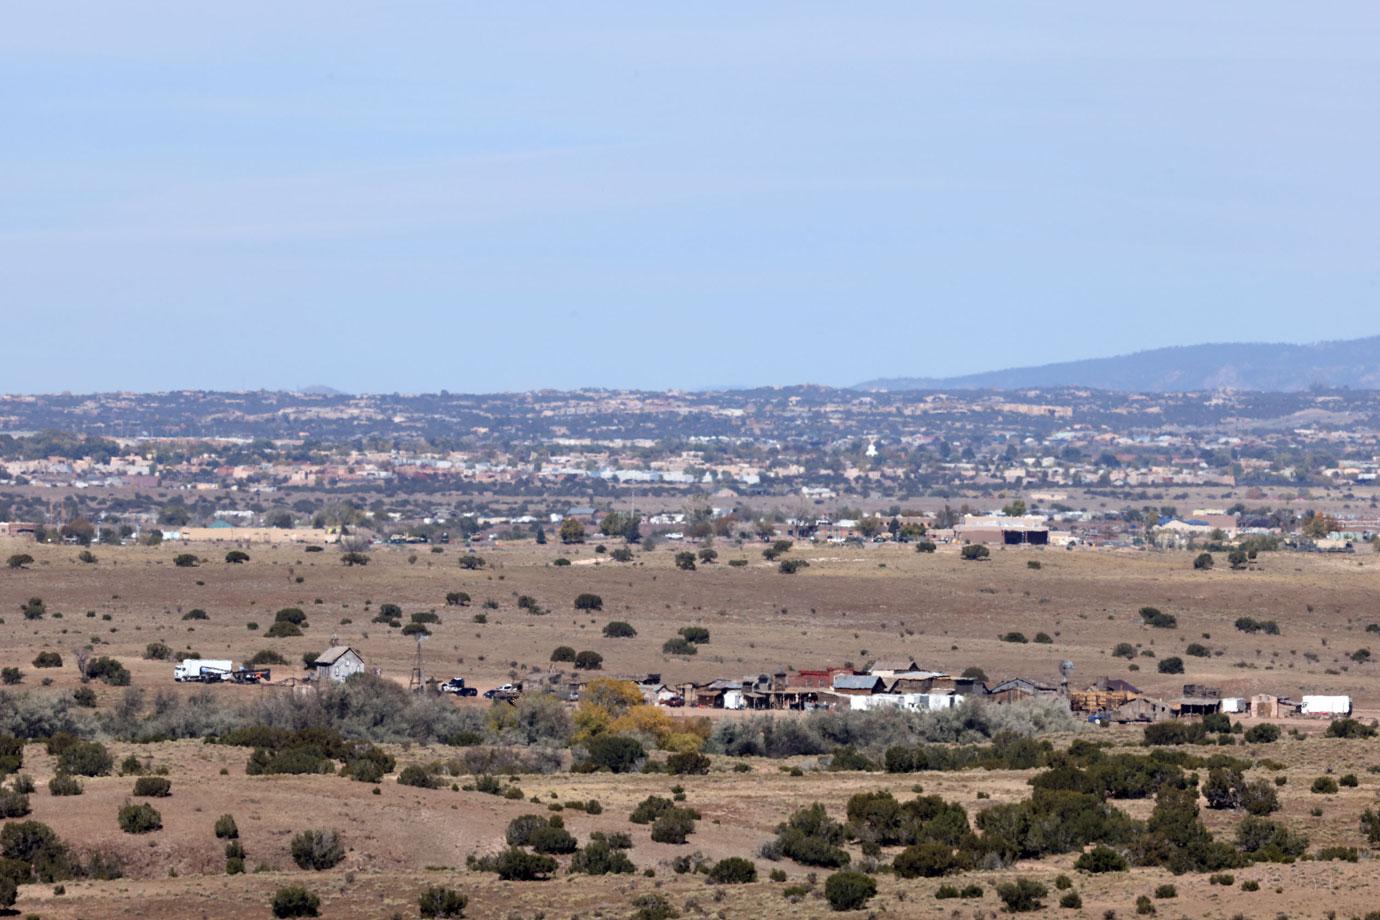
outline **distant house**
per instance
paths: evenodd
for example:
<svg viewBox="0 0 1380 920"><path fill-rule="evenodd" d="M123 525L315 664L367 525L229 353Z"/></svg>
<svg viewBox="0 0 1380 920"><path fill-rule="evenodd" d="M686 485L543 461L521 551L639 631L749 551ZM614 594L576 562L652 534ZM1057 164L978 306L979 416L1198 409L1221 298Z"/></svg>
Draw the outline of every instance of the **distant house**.
<svg viewBox="0 0 1380 920"><path fill-rule="evenodd" d="M702 686L688 686L682 696L694 706L737 710L746 707L742 680L719 679Z"/></svg>
<svg viewBox="0 0 1380 920"><path fill-rule="evenodd" d="M834 677L832 689L835 693L849 695L870 695L885 692L885 680L881 676L873 674L862 675L844 674L839 674Z"/></svg>
<svg viewBox="0 0 1380 920"><path fill-rule="evenodd" d="M911 657L880 658L871 663L865 670L869 674L885 677L893 677L903 673L914 672L920 670L919 664Z"/></svg>
<svg viewBox="0 0 1380 920"><path fill-rule="evenodd" d="M1137 722L1159 722L1171 718L1171 713L1169 705L1161 701L1142 696L1130 699L1111 711L1109 717L1111 721L1120 723Z"/></svg>
<svg viewBox="0 0 1380 920"><path fill-rule="evenodd" d="M1003 681L991 688L989 695L994 702L1005 704L1038 697L1055 697L1059 695L1059 688L1052 684L1031 679L1018 677Z"/></svg>
<svg viewBox="0 0 1380 920"><path fill-rule="evenodd" d="M1123 679L1103 676L1087 689L1092 690L1125 693L1132 695L1139 695L1142 691L1131 683Z"/></svg>
<svg viewBox="0 0 1380 920"><path fill-rule="evenodd" d="M345 646L332 646L316 658L312 666L312 680L329 680L335 682L341 682L353 675L364 671L365 667L362 657L353 648Z"/></svg>
<svg viewBox="0 0 1380 920"><path fill-rule="evenodd" d="M854 674L853 668L841 668L802 669L790 674L787 680L787 687L803 689L832 689L834 677L839 674Z"/></svg>

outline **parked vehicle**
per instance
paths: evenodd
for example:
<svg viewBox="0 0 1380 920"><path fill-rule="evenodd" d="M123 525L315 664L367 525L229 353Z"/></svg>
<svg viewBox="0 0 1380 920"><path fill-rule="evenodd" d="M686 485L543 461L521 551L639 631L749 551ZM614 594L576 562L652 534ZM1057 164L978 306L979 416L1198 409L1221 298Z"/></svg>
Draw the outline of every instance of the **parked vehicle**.
<svg viewBox="0 0 1380 920"><path fill-rule="evenodd" d="M520 694L520 689L512 683L507 683L499 687L487 691L483 694L484 698L494 700L512 700L517 698Z"/></svg>
<svg viewBox="0 0 1380 920"><path fill-rule="evenodd" d="M233 667L233 661L229 660L194 659L184 659L174 668L174 680L178 682L202 682L211 683L230 678Z"/></svg>
<svg viewBox="0 0 1380 920"><path fill-rule="evenodd" d="M271 681L271 669L242 667L230 673L231 678L234 682L244 684L256 684Z"/></svg>
<svg viewBox="0 0 1380 920"><path fill-rule="evenodd" d="M437 686L440 693L449 693L464 697L473 697L478 695L477 689L472 687L467 687L464 678L460 677L455 677Z"/></svg>

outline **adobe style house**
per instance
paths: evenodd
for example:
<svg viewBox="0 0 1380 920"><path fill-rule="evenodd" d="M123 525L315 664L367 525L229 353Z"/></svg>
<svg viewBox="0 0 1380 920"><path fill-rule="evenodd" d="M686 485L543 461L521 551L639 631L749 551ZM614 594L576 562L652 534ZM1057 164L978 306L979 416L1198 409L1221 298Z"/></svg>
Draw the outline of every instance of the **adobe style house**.
<svg viewBox="0 0 1380 920"><path fill-rule="evenodd" d="M334 646L329 648L316 659L312 666L311 680L329 680L333 682L341 682L353 675L364 671L365 667L362 657L353 648L345 646Z"/></svg>

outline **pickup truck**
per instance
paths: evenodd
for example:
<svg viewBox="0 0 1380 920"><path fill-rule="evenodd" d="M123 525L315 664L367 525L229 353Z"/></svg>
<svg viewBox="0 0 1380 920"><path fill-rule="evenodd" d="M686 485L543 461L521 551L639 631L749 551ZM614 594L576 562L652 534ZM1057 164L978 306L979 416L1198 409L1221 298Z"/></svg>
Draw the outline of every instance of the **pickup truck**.
<svg viewBox="0 0 1380 920"><path fill-rule="evenodd" d="M512 683L507 683L502 686L485 691L483 695L485 699L498 700L513 700L520 696L520 689Z"/></svg>
<svg viewBox="0 0 1380 920"><path fill-rule="evenodd" d="M443 683L438 686L438 691L442 693L447 693L454 694L461 697L472 697L477 696L477 689L472 687L467 687L463 678L459 677L455 677Z"/></svg>

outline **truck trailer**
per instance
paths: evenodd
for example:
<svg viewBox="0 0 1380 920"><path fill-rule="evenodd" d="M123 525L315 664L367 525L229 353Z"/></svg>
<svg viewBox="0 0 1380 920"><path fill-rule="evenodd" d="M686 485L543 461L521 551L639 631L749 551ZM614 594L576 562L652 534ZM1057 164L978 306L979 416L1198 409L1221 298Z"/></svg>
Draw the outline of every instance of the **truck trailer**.
<svg viewBox="0 0 1380 920"><path fill-rule="evenodd" d="M178 682L217 682L221 680L229 679L233 668L233 662L229 660L195 659L184 659L174 668L174 680Z"/></svg>

